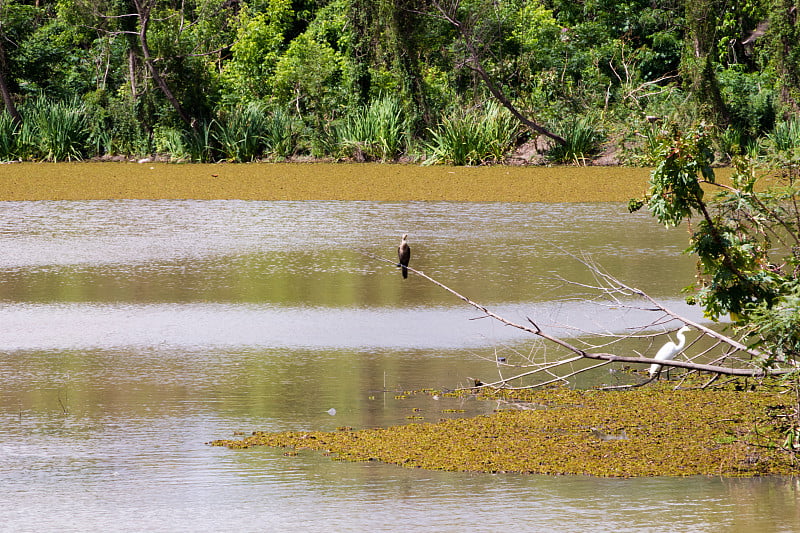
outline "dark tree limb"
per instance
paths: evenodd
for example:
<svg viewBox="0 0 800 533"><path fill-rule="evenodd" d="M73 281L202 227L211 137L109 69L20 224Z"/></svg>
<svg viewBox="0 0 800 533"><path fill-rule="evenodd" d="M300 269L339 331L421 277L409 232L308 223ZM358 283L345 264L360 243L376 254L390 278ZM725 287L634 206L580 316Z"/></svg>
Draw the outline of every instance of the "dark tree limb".
<svg viewBox="0 0 800 533"><path fill-rule="evenodd" d="M154 81L183 122L193 130L196 126L196 121L189 115L175 96L158 69L151 54L147 37L147 32L150 20L150 16L153 4L153 0L133 0L139 20L138 39L142 54L142 58Z"/></svg>
<svg viewBox="0 0 800 533"><path fill-rule="evenodd" d="M453 26L459 33L462 39L468 55L465 65L479 76L495 99L526 127L553 140L562 145L566 145L567 141L563 138L524 116L512 103L483 67L480 59L481 55L476 46L477 39L472 30L472 26L461 21L457 15L457 9L459 5L459 0L455 1L446 8L438 1L434 0L433 4L439 13L439 17Z"/></svg>
<svg viewBox="0 0 800 533"><path fill-rule="evenodd" d="M3 44L3 36L0 34L0 94L2 97L5 109L10 115L13 122L18 126L22 124L22 117L15 105L6 77L7 69L7 63L5 51Z"/></svg>

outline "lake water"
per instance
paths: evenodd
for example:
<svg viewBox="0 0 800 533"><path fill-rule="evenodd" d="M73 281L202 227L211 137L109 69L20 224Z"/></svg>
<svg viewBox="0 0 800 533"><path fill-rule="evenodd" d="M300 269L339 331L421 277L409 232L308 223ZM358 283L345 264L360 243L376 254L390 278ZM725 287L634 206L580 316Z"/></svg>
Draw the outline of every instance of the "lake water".
<svg viewBox="0 0 800 533"><path fill-rule="evenodd" d="M497 367L497 354L519 363L539 348L522 333L490 321L439 288L412 274L404 281L394 266L364 253L392 260L401 234L409 233L413 266L513 320L533 319L566 335L579 330L622 330L632 317L575 300L584 290L563 280L588 283L593 277L574 256L589 256L609 272L691 314L697 311L681 306L679 292L692 278L692 260L680 255L686 240L685 229L664 230L643 213L629 215L622 204L569 204L172 201L0 202L0 529L12 531L366 531L495 531L510 528L526 531L788 531L800 530L800 483L790 479L653 478L632 480L430 472L374 463L342 463L308 451L289 458L280 450L263 448L234 451L204 443L256 430L360 428L405 423L420 415L427 421L492 412L492 402L400 394L406 390L459 387L475 377L490 381L515 369ZM613 379L607 372L593 379Z"/></svg>

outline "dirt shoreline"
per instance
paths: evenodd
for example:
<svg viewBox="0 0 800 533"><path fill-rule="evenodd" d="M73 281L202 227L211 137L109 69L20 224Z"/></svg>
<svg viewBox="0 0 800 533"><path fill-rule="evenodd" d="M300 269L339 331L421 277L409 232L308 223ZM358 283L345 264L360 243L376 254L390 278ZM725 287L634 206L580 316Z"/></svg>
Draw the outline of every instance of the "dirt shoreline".
<svg viewBox="0 0 800 533"><path fill-rule="evenodd" d="M79 163L17 163L0 165L0 201L124 199L184 199L410 201L593 202L626 201L633 197L641 197L647 187L650 169L623 167L532 167L508 166L465 167L364 163L298 163L190 164L113 162L83 162Z"/></svg>

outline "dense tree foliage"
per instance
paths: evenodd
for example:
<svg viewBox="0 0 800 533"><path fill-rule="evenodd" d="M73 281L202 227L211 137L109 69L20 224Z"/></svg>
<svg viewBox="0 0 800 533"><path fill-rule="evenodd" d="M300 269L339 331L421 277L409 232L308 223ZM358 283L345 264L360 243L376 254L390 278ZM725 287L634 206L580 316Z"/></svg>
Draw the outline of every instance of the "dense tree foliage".
<svg viewBox="0 0 800 533"><path fill-rule="evenodd" d="M159 154L183 160L245 160L306 155L339 158L413 159L472 163L499 159L543 131L559 146L548 156L555 161L585 161L604 151L623 163L654 163L655 133L665 123L687 126L702 118L713 125L713 150L724 161L739 151L763 155L776 128L792 129L800 103L800 37L797 0L749 0L734 3L711 0L581 0L180 0L0 0L0 92L5 110L0 116L0 159L53 159L120 155L141 157ZM45 147L38 141L47 129L64 132ZM485 121L479 133L462 131L464 122ZM508 109L517 127L508 130ZM457 147L479 137L478 146ZM497 100L505 109L486 105Z"/></svg>

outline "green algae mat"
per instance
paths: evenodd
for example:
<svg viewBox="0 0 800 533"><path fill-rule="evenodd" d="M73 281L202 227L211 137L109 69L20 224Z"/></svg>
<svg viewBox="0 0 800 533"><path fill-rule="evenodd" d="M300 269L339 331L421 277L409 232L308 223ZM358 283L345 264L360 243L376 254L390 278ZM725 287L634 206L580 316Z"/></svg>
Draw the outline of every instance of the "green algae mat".
<svg viewBox="0 0 800 533"><path fill-rule="evenodd" d="M798 473L793 455L781 448L787 427L785 415L795 398L790 394L730 391L674 390L659 387L626 391L576 391L560 389L533 392L523 395L528 409L506 410L474 418L443 420L437 423L417 423L386 428L354 430L347 427L335 432L306 431L275 433L257 432L242 440L218 440L209 444L237 449L260 445L290 448L289 456L303 449L320 451L342 460L361 461L379 461L410 467L448 471L533 473L538 474L580 474L621 477L664 475L681 476L699 475L732 476L789 475Z"/></svg>
<svg viewBox="0 0 800 533"><path fill-rule="evenodd" d="M179 199L307 200L438 201L579 202L626 201L632 197L640 197L647 187L650 169L619 167L526 167L504 166L468 167L402 165L397 164L290 163L213 164L184 164L116 162L83 162L79 163L20 163L0 165L0 200Z"/></svg>

